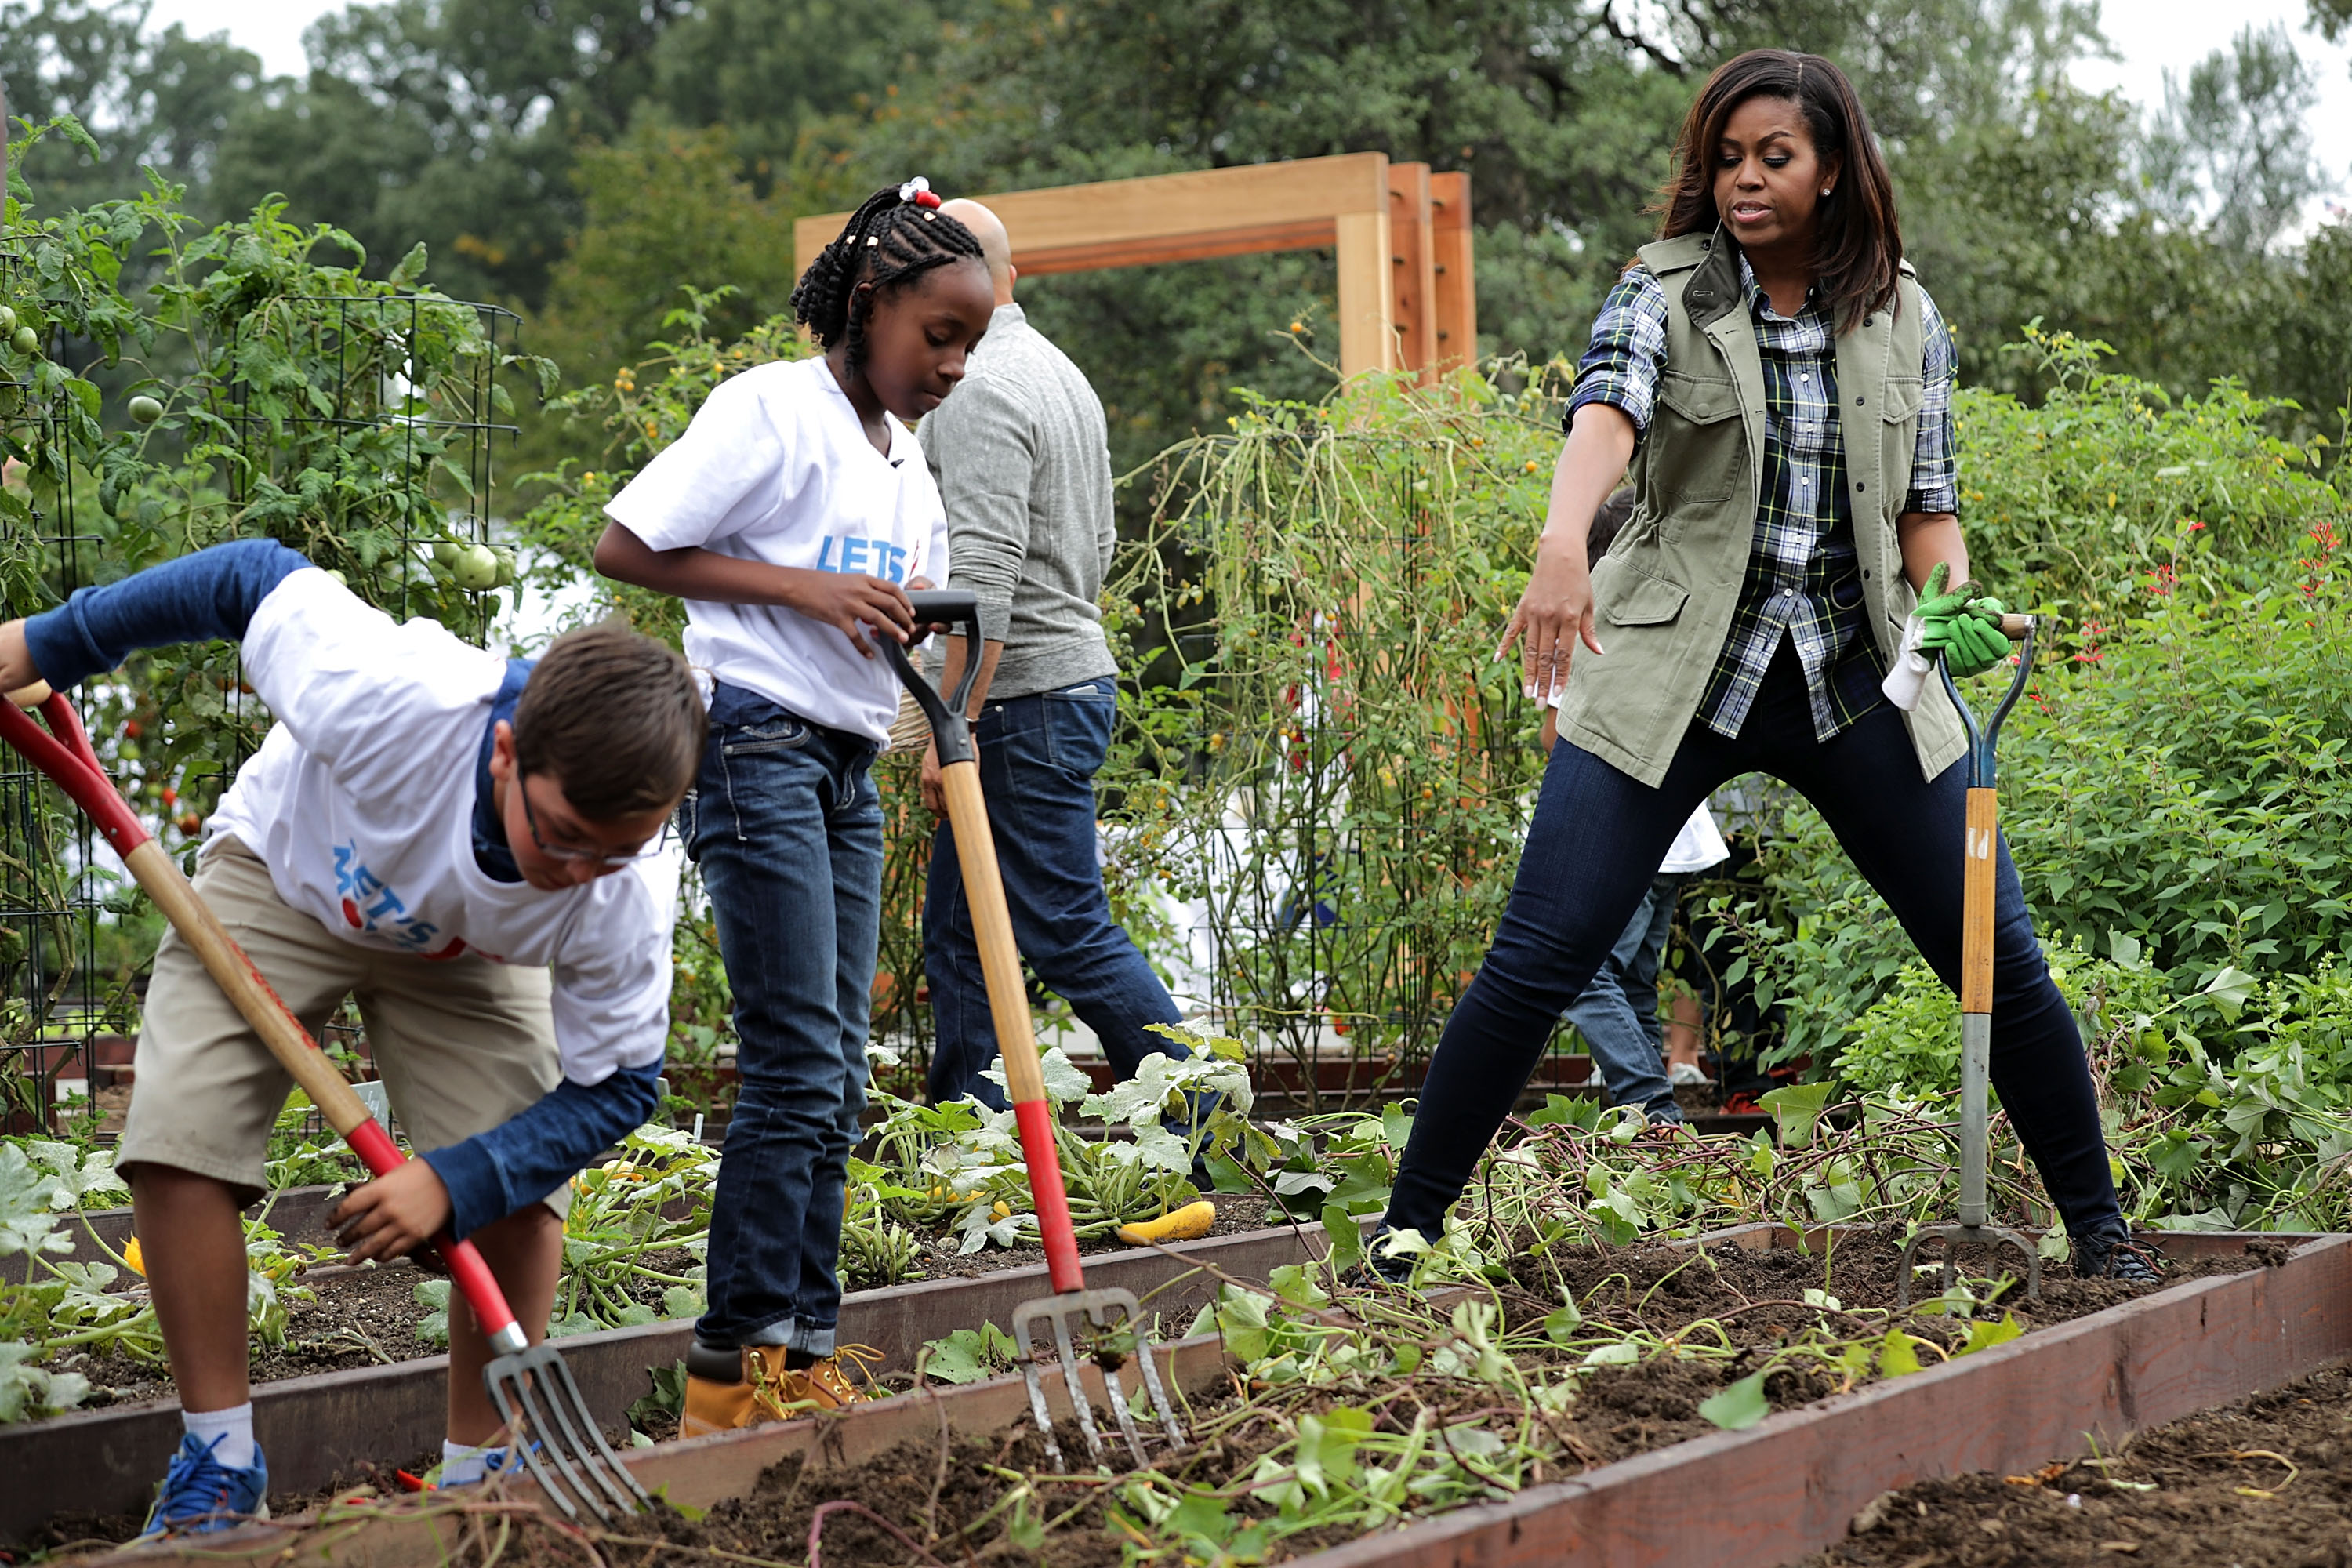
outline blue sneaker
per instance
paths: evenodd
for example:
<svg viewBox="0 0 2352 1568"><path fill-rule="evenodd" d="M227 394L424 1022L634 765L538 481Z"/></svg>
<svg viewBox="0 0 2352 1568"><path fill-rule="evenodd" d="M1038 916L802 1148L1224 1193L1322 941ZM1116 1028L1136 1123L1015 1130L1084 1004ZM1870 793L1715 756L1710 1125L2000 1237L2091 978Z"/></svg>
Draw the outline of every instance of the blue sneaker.
<svg viewBox="0 0 2352 1568"><path fill-rule="evenodd" d="M194 1434L186 1434L172 1460L141 1539L157 1538L168 1533L202 1533L230 1528L250 1520L268 1519L266 1460L257 1445L254 1464L247 1468L220 1464L214 1453L222 1438L201 1444Z"/></svg>

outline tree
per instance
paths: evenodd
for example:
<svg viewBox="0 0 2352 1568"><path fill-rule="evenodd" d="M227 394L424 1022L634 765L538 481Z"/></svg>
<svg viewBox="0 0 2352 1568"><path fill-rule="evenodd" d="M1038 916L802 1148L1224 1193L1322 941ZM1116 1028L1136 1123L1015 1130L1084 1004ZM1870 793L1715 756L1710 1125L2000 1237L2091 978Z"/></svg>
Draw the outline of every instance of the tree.
<svg viewBox="0 0 2352 1568"><path fill-rule="evenodd" d="M201 189L211 176L219 142L233 115L260 80L258 57L230 45L223 34L195 38L177 23L157 35L145 31L150 5L144 0L6 0L0 4L0 80L5 83L9 115L37 124L70 114L89 135L87 142L52 136L32 145L19 172L48 207L61 210L131 195L143 185L142 167L152 167L167 180Z"/></svg>

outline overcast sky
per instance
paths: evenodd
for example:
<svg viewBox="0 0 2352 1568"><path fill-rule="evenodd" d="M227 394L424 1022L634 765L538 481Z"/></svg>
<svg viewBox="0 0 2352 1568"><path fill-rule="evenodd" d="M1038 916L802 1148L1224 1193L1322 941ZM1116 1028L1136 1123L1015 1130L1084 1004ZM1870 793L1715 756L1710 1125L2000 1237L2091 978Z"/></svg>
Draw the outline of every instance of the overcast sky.
<svg viewBox="0 0 2352 1568"><path fill-rule="evenodd" d="M2145 106L2161 102L2164 71L2182 72L2214 48L2225 47L2240 26L2279 21L2287 25L2316 69L2323 97L2312 121L2316 151L2342 198L2352 186L2352 54L2302 29L2307 12L2305 0L2239 0L2223 5L2211 0L2103 0L2104 25L2120 57L2117 60L2087 62L2076 70L2077 80L2092 89L2117 89ZM292 74L306 67L299 35L311 20L338 6L327 0L238 0L233 6L219 0L155 0L152 19L158 27L177 21L200 33L225 27L237 43L258 53L270 72Z"/></svg>

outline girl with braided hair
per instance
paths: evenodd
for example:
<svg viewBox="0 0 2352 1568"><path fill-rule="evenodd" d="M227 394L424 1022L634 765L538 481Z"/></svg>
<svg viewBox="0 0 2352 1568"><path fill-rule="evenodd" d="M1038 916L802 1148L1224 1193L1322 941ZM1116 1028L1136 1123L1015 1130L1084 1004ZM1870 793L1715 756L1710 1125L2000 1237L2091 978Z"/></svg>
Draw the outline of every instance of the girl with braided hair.
<svg viewBox="0 0 2352 1568"><path fill-rule="evenodd" d="M949 396L990 321L994 296L978 243L919 179L875 193L802 276L792 302L824 353L752 368L716 387L684 433L612 500L595 559L600 572L687 601L686 654L711 677L710 734L697 782L680 809L681 837L702 869L734 995L740 1089L717 1182L708 1255L708 1305L688 1361L685 1435L750 1426L860 1398L835 1355L846 1167L865 1100L870 994L877 963L883 840L878 798L867 772L897 711L896 681L873 640L909 641L917 630L907 591L947 579L949 535L941 500L908 425Z"/></svg>

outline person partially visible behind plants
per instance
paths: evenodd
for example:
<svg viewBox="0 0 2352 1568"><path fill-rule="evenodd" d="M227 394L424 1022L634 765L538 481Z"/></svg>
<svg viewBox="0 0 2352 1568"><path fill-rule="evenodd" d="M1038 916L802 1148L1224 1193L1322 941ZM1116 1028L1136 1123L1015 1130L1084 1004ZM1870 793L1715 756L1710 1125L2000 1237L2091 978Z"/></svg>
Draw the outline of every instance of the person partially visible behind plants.
<svg viewBox="0 0 2352 1568"><path fill-rule="evenodd" d="M740 1084L718 1176L708 1255L708 1307L690 1347L681 1427L688 1436L777 1420L862 1397L838 1362L839 1253L848 1166L865 1100L884 853L880 802L869 769L897 715L898 683L872 639L911 640L917 631L907 591L946 577L950 540L940 497L908 423L939 405L960 382L995 304L978 242L918 179L872 195L800 279L793 307L825 351L821 357L758 366L719 384L686 429L610 501L594 563L604 574L687 601L687 654L712 676L711 734L685 816L687 847L701 868L734 1000Z"/></svg>
<svg viewBox="0 0 2352 1568"><path fill-rule="evenodd" d="M1955 675L1979 673L2006 655L1997 609L1968 584L1949 406L1956 363L1948 328L1904 260L1893 190L1862 105L1839 68L1819 56L1758 49L1713 73L1682 124L1658 241L1644 247L1605 301L1581 361L1532 578L1501 639L1520 646L1528 700L1559 699L1559 731L1509 902L1486 958L1436 1047L1383 1226L1433 1239L1546 1046L1557 1017L1606 959L1685 819L1715 788L1750 771L1777 775L1807 795L1947 986L1958 982L1961 942L1965 733L1948 701L1899 710L1882 689L1907 645L1944 650ZM2006 847L1998 862L1991 1079L2073 1240L2076 1272L2146 1282L2158 1273L2119 1212L2082 1039L2042 958ZM1587 562L1586 529L1629 465L1636 511L1605 558ZM1411 1258L1383 1244L1372 1262L1388 1278L1410 1276Z"/></svg>

